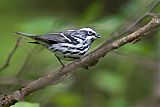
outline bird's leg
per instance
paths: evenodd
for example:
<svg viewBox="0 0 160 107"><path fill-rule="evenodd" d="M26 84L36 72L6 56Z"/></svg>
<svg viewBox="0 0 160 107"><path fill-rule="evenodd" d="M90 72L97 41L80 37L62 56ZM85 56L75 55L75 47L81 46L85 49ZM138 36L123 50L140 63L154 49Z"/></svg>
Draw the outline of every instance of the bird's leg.
<svg viewBox="0 0 160 107"><path fill-rule="evenodd" d="M65 68L65 66L62 62L60 58L55 55L61 64L63 69L64 66Z"/></svg>

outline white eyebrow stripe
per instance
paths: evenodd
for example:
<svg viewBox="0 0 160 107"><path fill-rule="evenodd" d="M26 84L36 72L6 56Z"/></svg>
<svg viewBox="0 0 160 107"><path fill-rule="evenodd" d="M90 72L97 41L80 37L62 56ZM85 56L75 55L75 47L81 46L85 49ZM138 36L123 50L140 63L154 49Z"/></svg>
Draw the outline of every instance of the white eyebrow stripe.
<svg viewBox="0 0 160 107"><path fill-rule="evenodd" d="M90 31L95 33L96 34L97 34L96 31L92 30L94 29L88 28L83 28L79 30L81 30Z"/></svg>

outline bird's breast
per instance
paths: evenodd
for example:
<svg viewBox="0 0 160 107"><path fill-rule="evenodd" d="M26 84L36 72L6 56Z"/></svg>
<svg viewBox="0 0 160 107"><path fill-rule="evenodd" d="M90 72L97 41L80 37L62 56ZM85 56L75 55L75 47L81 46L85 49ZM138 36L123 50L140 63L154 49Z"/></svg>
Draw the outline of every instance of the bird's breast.
<svg viewBox="0 0 160 107"><path fill-rule="evenodd" d="M59 59L69 60L73 60L78 59L86 54L89 49L89 45L86 43L81 43L76 45L65 43L60 43L62 44L53 45L53 46L49 48L49 50L55 53L57 57L61 58Z"/></svg>

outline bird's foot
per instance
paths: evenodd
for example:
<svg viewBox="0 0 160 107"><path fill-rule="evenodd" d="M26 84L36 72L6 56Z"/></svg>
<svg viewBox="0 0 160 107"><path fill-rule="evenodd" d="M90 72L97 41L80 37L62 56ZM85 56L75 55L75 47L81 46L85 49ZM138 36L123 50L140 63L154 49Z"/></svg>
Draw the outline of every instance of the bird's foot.
<svg viewBox="0 0 160 107"><path fill-rule="evenodd" d="M62 64L61 68L62 70L65 66L66 65Z"/></svg>
<svg viewBox="0 0 160 107"><path fill-rule="evenodd" d="M88 65L84 65L83 67L82 65L82 69L89 70L89 66Z"/></svg>

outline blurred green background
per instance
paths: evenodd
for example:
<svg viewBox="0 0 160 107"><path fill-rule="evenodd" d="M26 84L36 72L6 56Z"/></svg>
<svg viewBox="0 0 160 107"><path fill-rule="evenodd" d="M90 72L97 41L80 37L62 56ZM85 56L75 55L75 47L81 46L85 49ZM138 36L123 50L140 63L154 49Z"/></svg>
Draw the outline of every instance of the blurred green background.
<svg viewBox="0 0 160 107"><path fill-rule="evenodd" d="M160 61L160 38L158 30L155 31L147 35L139 42L135 44L128 44L108 54L104 57L100 59L99 63L95 66L87 70L80 68L72 75L57 84L53 84L35 92L24 99L27 103L22 103L13 107L19 107L19 105L27 107L39 107L37 106L46 107L130 107L138 104L153 96L156 92L155 91L157 84L157 73L160 72L158 65ZM96 30L103 37L95 41L92 46L90 51L96 48L106 40L114 35L111 35L116 32L120 33L129 27L129 25L142 16L148 11L157 0L60 0L62 1L51 0L0 0L0 65L3 65L9 54L14 47L16 40L19 36L14 34L14 32L18 31L35 34L45 34L51 32L63 31L69 29L76 29L86 27L90 27ZM43 48L43 47L27 43L27 42L32 40L27 38L23 38L8 67L2 71L0 71L0 94L2 95L11 93L23 86L29 82L36 79L41 76L46 74L49 72L53 72L60 67L60 64L54 55L54 54ZM138 26L134 27L131 31L147 23L149 19L144 19ZM157 6L154 10L155 14L160 11L160 6Z"/></svg>

